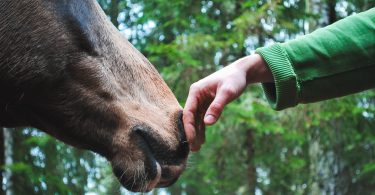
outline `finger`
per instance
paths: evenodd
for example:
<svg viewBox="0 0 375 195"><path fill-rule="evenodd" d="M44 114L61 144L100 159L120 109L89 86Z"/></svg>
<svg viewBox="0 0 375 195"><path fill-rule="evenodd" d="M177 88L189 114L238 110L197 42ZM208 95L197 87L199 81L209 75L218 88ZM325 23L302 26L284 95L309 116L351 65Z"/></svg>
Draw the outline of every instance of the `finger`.
<svg viewBox="0 0 375 195"><path fill-rule="evenodd" d="M195 117L197 118L196 123L196 127L197 127L195 140L193 142L192 147L192 151L198 151L201 147L201 146L205 141L205 125L203 119L204 119L204 115L206 111L209 104L205 105L207 106L203 105L199 107L202 109L199 109L199 117Z"/></svg>
<svg viewBox="0 0 375 195"><path fill-rule="evenodd" d="M183 121L186 138L189 144L191 144L195 138L196 136L195 122L194 115L192 112L185 110L183 112Z"/></svg>
<svg viewBox="0 0 375 195"><path fill-rule="evenodd" d="M196 130L197 132L196 125L196 120L195 116L197 112L198 106L198 100L197 95L198 93L196 89L192 87L191 87L189 91L189 93L188 97L186 101L185 107L183 111L183 122L186 136L188 141L190 145L192 144L196 136Z"/></svg>
<svg viewBox="0 0 375 195"><path fill-rule="evenodd" d="M204 118L204 122L206 125L210 125L215 124L218 119L220 116L226 104L227 104L232 100L235 98L236 94L235 90L230 87L221 87L223 88L219 89L214 100L210 105L206 113Z"/></svg>
<svg viewBox="0 0 375 195"><path fill-rule="evenodd" d="M204 119L205 113L206 113L209 106L214 98L214 96L204 96L206 97L201 99L203 100L200 100L198 106L198 110L195 116L196 122L196 136L193 145L194 150L196 151L200 149L202 144L205 142L205 126Z"/></svg>
<svg viewBox="0 0 375 195"><path fill-rule="evenodd" d="M203 122L202 122L199 126L196 137L191 145L191 151L195 152L199 150L200 150L201 146L205 141L205 126Z"/></svg>
<svg viewBox="0 0 375 195"><path fill-rule="evenodd" d="M205 141L205 124L203 120L204 115L203 113L200 121L201 121L199 128L200 130L198 135L197 136L197 142L200 148L202 144L203 145Z"/></svg>
<svg viewBox="0 0 375 195"><path fill-rule="evenodd" d="M197 108L195 101L197 100L189 100L190 99L194 99L189 97L188 96L188 100L187 103L183 112L183 122L186 136L187 140L189 143L190 144L192 143L196 136L196 130L195 126L196 122L195 123L195 118L196 106ZM189 101L189 105L188 102L188 101Z"/></svg>

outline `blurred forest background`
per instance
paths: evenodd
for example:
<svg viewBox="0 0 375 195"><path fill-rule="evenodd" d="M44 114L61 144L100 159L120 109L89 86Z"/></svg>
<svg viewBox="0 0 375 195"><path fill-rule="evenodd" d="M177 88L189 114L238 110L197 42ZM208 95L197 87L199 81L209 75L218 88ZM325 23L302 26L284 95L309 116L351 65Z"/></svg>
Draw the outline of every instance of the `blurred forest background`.
<svg viewBox="0 0 375 195"><path fill-rule="evenodd" d="M227 107L218 124L208 129L206 143L200 152L191 155L188 168L177 183L169 188L155 190L149 194L192 194L196 195L225 194L375 194L375 90L370 90L359 94L315 104L305 105L279 112L273 111L267 103L260 86L250 86L241 97ZM345 17L375 7L375 0L201 0L98 0L113 24L156 66L183 106L190 84L241 57L253 53L256 48L278 42L283 42L311 32ZM66 145L35 129L0 129L0 153L2 187L0 191L0 195L65 194L129 194L119 184L112 175L110 166L103 158L90 152L78 150Z"/></svg>

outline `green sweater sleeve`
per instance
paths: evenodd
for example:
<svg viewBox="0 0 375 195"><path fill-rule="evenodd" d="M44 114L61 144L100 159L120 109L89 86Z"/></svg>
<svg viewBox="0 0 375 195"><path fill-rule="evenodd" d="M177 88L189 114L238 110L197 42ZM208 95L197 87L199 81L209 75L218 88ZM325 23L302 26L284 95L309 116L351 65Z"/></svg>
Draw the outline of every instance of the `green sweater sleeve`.
<svg viewBox="0 0 375 195"><path fill-rule="evenodd" d="M263 83L263 88L269 102L274 109L279 110L294 106L300 103L307 103L319 101L342 96L366 90L375 87L375 7L369 10L343 19L329 26L317 30L310 34L285 43L277 43L268 47L259 48L255 52L261 55L268 65L274 77L274 83Z"/></svg>

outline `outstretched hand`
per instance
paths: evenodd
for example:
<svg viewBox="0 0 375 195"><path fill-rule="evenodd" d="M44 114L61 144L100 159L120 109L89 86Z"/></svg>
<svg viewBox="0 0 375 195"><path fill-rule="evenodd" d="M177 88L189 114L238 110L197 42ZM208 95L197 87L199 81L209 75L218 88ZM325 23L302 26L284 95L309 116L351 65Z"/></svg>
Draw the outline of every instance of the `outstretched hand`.
<svg viewBox="0 0 375 195"><path fill-rule="evenodd" d="M258 82L272 82L272 74L261 57L257 54L253 55L242 58L214 73L191 85L183 114L183 122L188 142L189 142L191 151L198 151L205 140L205 125L211 125L216 123L220 116L225 106L233 100L240 96L248 84Z"/></svg>

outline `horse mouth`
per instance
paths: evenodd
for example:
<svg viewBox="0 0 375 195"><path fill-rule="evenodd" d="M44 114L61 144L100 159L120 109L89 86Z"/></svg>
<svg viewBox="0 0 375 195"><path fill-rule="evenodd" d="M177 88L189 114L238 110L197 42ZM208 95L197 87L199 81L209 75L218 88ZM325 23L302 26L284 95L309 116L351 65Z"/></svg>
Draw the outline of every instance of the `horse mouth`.
<svg viewBox="0 0 375 195"><path fill-rule="evenodd" d="M149 182L149 190L151 190L154 188L163 188L168 187L174 184L178 179L181 173L184 171L185 167L184 165L182 166L160 166L160 165L157 161L157 167L158 173L154 180Z"/></svg>
<svg viewBox="0 0 375 195"><path fill-rule="evenodd" d="M156 168L156 174L154 178L149 182L147 186L148 186L147 191L151 190L154 188L161 188L168 187L175 183L178 179L181 174L185 169L186 165L186 160L181 161L179 158L176 162L171 162L173 158L170 156L166 159L161 159L155 150L155 144L152 144L149 139L145 139L144 135L141 135L139 140L141 150L143 150L147 160L144 162L152 162L156 164L156 166L151 165L149 168L146 167L145 171L152 174L154 170L152 170L153 167ZM164 151L167 153L174 153L171 151Z"/></svg>
<svg viewBox="0 0 375 195"><path fill-rule="evenodd" d="M185 169L185 165L181 165L179 166L172 166L164 167L164 169L162 165L161 173L161 177L157 185L156 186L157 188L161 188L168 187L174 184L178 179L181 174Z"/></svg>
<svg viewBox="0 0 375 195"><path fill-rule="evenodd" d="M126 188L131 191L136 192L148 192L156 188L163 188L168 187L173 184L177 181L180 175L185 169L185 165L176 166L176 165L171 166L169 165L162 165L161 166L159 162L155 162L155 166L151 167L146 167L142 170L133 170L133 172L130 172L131 169L122 169L114 167L113 170L114 173L117 177L120 183ZM154 167L156 172L154 175L152 172ZM152 175L155 176L152 178L148 178Z"/></svg>
<svg viewBox="0 0 375 195"><path fill-rule="evenodd" d="M156 144L160 146L160 143L151 142L142 135L138 135L135 137L138 152L142 153L143 158L138 160L135 164L125 162L121 163L112 162L113 164L119 166L113 166L113 171L122 185L129 190L135 192L148 192L155 188L162 188L167 187L175 183L178 179L182 172L185 170L187 158L187 155L182 158L178 155L176 155L176 151L172 151L164 149L156 148ZM130 166L120 166L120 164L125 165L133 164ZM125 160L130 158L121 158ZM164 150L163 154L159 153Z"/></svg>

